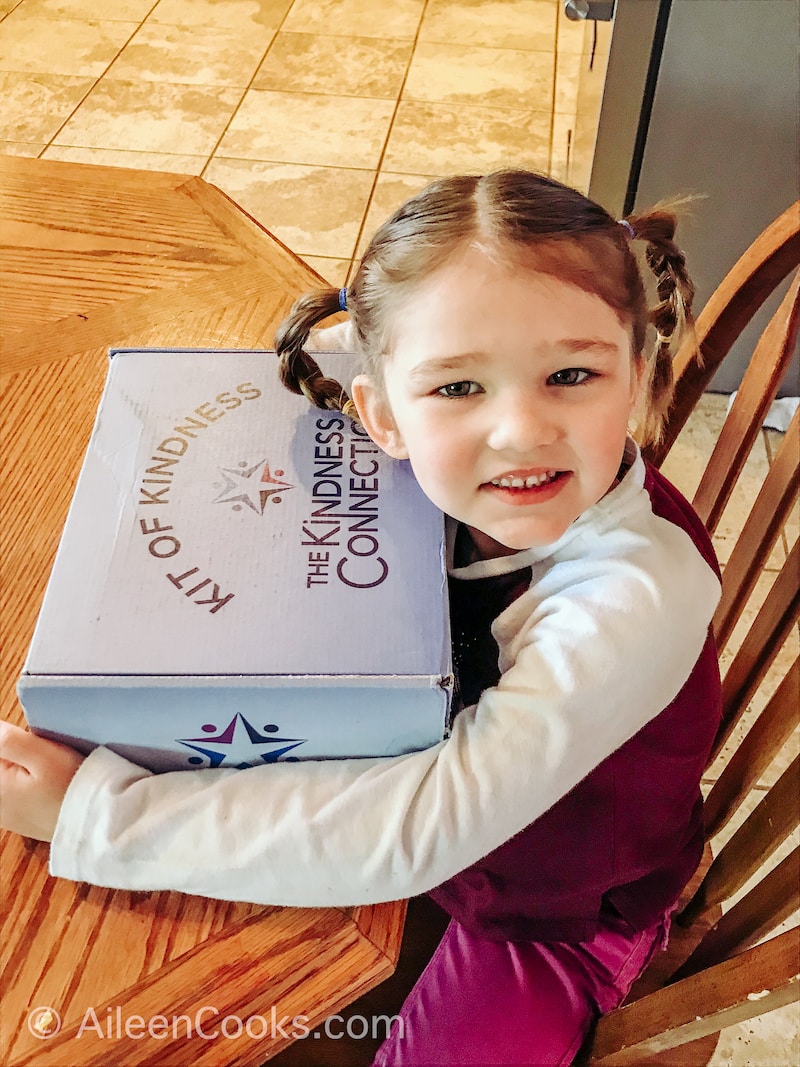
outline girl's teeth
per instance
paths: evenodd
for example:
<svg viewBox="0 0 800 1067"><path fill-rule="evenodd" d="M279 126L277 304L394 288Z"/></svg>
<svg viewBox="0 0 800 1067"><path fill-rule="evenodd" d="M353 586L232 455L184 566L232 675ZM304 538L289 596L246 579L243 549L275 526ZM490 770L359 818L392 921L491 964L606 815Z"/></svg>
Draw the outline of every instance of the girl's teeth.
<svg viewBox="0 0 800 1067"><path fill-rule="evenodd" d="M553 469L540 476L532 475L524 479L517 477L505 477L493 480L492 484L505 488L533 488L553 479L557 472Z"/></svg>

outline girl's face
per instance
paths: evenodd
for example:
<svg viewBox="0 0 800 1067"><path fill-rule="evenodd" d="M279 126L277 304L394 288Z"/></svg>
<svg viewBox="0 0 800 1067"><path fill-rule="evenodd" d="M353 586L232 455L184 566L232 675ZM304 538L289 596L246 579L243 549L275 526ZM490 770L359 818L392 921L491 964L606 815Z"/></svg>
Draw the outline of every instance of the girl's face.
<svg viewBox="0 0 800 1067"><path fill-rule="evenodd" d="M431 276L418 290L394 325L392 350L385 362L383 387L362 375L353 384L354 399L367 431L382 448L395 458L408 458L423 490L441 510L467 525L480 554L485 558L556 541L575 519L604 496L615 481L622 458L629 417L636 400L640 380L632 358L630 336L613 309L600 298L553 277L500 262L472 246Z"/></svg>

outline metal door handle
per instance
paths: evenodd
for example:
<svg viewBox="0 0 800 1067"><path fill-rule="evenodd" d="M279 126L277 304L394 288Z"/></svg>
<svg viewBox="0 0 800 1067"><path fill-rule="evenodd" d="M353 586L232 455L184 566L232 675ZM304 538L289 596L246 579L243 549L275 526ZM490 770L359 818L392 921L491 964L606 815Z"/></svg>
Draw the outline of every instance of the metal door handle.
<svg viewBox="0 0 800 1067"><path fill-rule="evenodd" d="M573 21L591 20L598 21L612 21L617 0L565 0L564 10L567 17Z"/></svg>

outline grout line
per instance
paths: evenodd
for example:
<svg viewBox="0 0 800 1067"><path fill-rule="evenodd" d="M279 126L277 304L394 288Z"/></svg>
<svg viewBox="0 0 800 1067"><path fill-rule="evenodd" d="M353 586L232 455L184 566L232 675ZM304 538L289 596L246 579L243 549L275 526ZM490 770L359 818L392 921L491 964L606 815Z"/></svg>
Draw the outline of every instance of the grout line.
<svg viewBox="0 0 800 1067"><path fill-rule="evenodd" d="M558 74L558 62L560 38L560 20L557 6L554 11L555 21L555 27L553 51L553 73L552 102L549 137L548 166L548 173L552 176L554 164L555 144L555 126Z"/></svg>
<svg viewBox="0 0 800 1067"><path fill-rule="evenodd" d="M324 89L297 89L253 88L251 79L247 86L248 90L266 93L278 93L282 95L301 96L322 96L358 100L371 100L377 102L386 102L399 99L395 94L382 96L366 93L332 91ZM436 100L420 97L408 97L405 102L409 102L444 107L499 111L545 114L551 114L553 109L540 107L485 104L461 101ZM240 87L235 85L216 84L214 85L175 81L170 82L165 80L164 84L179 84L200 89L206 87L222 89ZM556 114L568 116L571 112L555 111ZM266 52L259 64L259 68L266 57ZM135 79L117 79L121 82Z"/></svg>
<svg viewBox="0 0 800 1067"><path fill-rule="evenodd" d="M11 9L0 16L0 24L21 4L22 0L18 0L17 4L14 5Z"/></svg>
<svg viewBox="0 0 800 1067"><path fill-rule="evenodd" d="M214 157L222 162L265 163L275 166L290 166L303 167L315 170L342 170L356 174L372 173L374 168L366 166L362 167L333 164L318 164L294 162L288 162L284 160L275 160L267 158L252 158L239 155L233 156L220 156ZM192 155L192 153L180 153L184 155ZM338 259L347 257L334 257ZM202 153L194 153L198 155Z"/></svg>
<svg viewBox="0 0 800 1067"><path fill-rule="evenodd" d="M403 102L423 104L435 107L445 107L456 109L487 110L520 113L533 113L551 116L553 109L540 107L485 104L461 101L434 100L426 98L408 97ZM295 96L327 96L338 98L372 100L377 102L400 101L399 96L380 96L363 93L343 92L333 92L316 89L262 89L258 88L253 91ZM211 88L236 88L236 86L219 85ZM246 91L252 88L252 78ZM181 84L192 85L193 83L174 83L169 84ZM263 65L266 52L259 65ZM558 114L569 114L569 112L558 112ZM405 84L404 78L401 91Z"/></svg>
<svg viewBox="0 0 800 1067"><path fill-rule="evenodd" d="M247 85L244 89L238 103L232 112L225 126L213 147L204 166L201 171L199 176L203 178L210 164L215 157L221 143L230 128L233 121L240 110L247 93L251 90L253 83L273 46L293 7L293 2L287 9L275 30L269 43L266 47L260 60L255 66Z"/></svg>
<svg viewBox="0 0 800 1067"><path fill-rule="evenodd" d="M137 34L146 20L158 4L159 0L155 0L148 13L118 50L105 69L97 78L48 141L37 158L42 158L43 154L49 147L54 146L54 141L67 124L76 114L79 109L99 84L124 50Z"/></svg>
<svg viewBox="0 0 800 1067"><path fill-rule="evenodd" d="M122 53L133 40L143 27L145 22L158 4L159 0L157 0L150 9L144 19L141 20L133 33L119 50L98 80L102 80L108 73L114 65L119 59Z"/></svg>
<svg viewBox="0 0 800 1067"><path fill-rule="evenodd" d="M387 130L382 149L375 170L375 176L372 186L356 236L347 279L348 285L358 257L358 251L364 232L365 224L374 200L378 182L390 139L396 120L403 94L415 56L423 21L427 12L428 0L424 0L422 10L403 78L397 94L395 105Z"/></svg>

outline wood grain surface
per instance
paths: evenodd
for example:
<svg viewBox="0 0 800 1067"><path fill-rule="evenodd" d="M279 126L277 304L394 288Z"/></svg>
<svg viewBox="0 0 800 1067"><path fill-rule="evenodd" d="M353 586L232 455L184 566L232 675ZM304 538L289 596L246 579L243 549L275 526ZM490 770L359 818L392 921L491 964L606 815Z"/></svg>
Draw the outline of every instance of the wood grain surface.
<svg viewBox="0 0 800 1067"><path fill-rule="evenodd" d="M15 691L105 380L108 347L194 347L271 347L274 328L298 294L323 284L316 274L214 187L195 177L8 157L0 159L0 391L2 415L2 707L2 718L23 723ZM106 1065L259 1065L292 1041L298 1029L280 1021L300 1017L311 1028L393 973L406 909L404 902L352 909L282 909L214 901L168 893L129 893L56 880L48 875L48 846L3 834L2 866L0 1063L7 1067ZM136 1017L155 1021L153 1035L137 1031ZM220 1025L227 1016L252 1023L237 1035L236 1021ZM201 1027L212 1039L196 1033L199 1009Z"/></svg>

